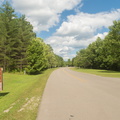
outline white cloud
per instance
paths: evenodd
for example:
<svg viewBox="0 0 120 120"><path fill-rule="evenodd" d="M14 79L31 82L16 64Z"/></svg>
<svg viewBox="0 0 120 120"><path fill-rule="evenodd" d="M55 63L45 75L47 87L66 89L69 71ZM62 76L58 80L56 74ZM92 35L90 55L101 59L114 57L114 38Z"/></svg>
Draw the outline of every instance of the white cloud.
<svg viewBox="0 0 120 120"><path fill-rule="evenodd" d="M72 51L74 51L74 48L71 46L67 44L71 44L70 41L72 42L72 41L74 38L68 36L64 37L66 36L63 37L59 36L51 36L53 37L49 37L46 41L46 43L51 45L54 51L54 53L61 56L66 60L71 56Z"/></svg>
<svg viewBox="0 0 120 120"><path fill-rule="evenodd" d="M39 32L45 30L45 31L50 29L49 28L55 25L59 22L59 18L61 13L65 10L70 10L74 8L76 6L82 1L80 0L11 0L13 1L13 5L17 11L21 13L26 15L29 21L33 24L34 28L35 33L36 32Z"/></svg>
<svg viewBox="0 0 120 120"><path fill-rule="evenodd" d="M102 34L98 33L98 34L89 38L82 39L80 40L76 39L76 37L70 36L55 36L49 37L46 41L46 43L51 45L54 51L54 53L55 53L63 57L65 61L66 60L69 58L71 58L75 57L75 55L76 51L80 50L82 48L86 48L89 44L93 42L99 37L103 39L104 39L104 37L109 33L105 32Z"/></svg>
<svg viewBox="0 0 120 120"><path fill-rule="evenodd" d="M82 36L80 37L86 37L86 32L89 35L93 35L95 31L99 30L97 29L102 29L103 27L108 28L108 26L110 26L113 22L113 20L120 19L120 9L117 10L109 12L104 12L93 14L91 14L80 12L76 15L72 15L68 16L68 18L67 22L63 22L60 28L58 29L57 30L56 35L63 35L61 36L66 35L70 36L81 34Z"/></svg>
<svg viewBox="0 0 120 120"><path fill-rule="evenodd" d="M70 10L75 9L77 13L75 14L77 15L71 15L67 17L67 21L64 21L61 25L56 31L57 32L52 36L47 39L46 38L46 43L50 44L53 48L55 53L62 56L65 59L67 59L75 56L75 51L79 50L79 49L87 47L89 44L96 40L99 35L103 39L107 33L108 32L103 31L103 28L108 28L108 26L112 25L113 21L116 20L120 19L120 9L115 10L108 12L103 12L94 14L84 13L79 11L79 7L82 7L82 0L12 0L12 3L16 11L26 15L28 20L33 24L35 32L48 31L50 30L48 29L58 24L59 22L61 13L65 10ZM100 33L97 32L100 31ZM77 6L78 8L75 7Z"/></svg>
<svg viewBox="0 0 120 120"><path fill-rule="evenodd" d="M101 37L103 39L109 33L107 32L102 32L103 28L107 28L111 25L112 25L114 20L116 20L120 19L120 9L109 12L104 12L93 14L84 13L80 12L75 15L71 15L67 17L67 21L63 22L60 27L61 28L57 29L55 34L51 37L46 40L46 42L52 46L54 50L55 53L59 55L62 55L64 59L68 58L74 56L75 53L71 56L71 52L72 53L82 48L83 48L87 47L90 43L94 42L97 38L97 37ZM98 30L102 31L100 32L102 33L98 33Z"/></svg>

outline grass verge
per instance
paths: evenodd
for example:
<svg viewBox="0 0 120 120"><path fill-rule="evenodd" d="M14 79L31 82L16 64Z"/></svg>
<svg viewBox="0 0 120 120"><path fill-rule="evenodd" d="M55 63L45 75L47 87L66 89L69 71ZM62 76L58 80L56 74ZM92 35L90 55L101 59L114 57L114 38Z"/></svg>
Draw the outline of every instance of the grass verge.
<svg viewBox="0 0 120 120"><path fill-rule="evenodd" d="M4 91L0 92L0 120L35 120L37 116L38 109L45 86L48 78L52 71L56 69L48 69L43 73L39 75L24 75L20 74L4 73L3 78L4 76Z"/></svg>
<svg viewBox="0 0 120 120"><path fill-rule="evenodd" d="M120 72L107 70L102 70L94 69L90 69L76 68L71 68L71 69L76 71L81 72L92 74L93 74L105 77L109 77L120 78Z"/></svg>

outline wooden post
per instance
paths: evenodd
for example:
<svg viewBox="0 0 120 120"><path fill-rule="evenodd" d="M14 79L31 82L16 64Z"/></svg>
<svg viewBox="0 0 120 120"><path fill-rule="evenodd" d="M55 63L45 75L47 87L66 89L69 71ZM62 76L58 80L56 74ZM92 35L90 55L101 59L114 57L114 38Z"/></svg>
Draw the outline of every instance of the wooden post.
<svg viewBox="0 0 120 120"><path fill-rule="evenodd" d="M3 89L3 68L0 68L0 91L4 90Z"/></svg>

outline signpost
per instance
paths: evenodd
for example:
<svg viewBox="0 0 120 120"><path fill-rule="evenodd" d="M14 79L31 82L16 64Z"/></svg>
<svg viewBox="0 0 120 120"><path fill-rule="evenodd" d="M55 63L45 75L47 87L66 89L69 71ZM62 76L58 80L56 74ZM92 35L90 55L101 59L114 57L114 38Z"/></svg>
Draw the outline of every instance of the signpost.
<svg viewBox="0 0 120 120"><path fill-rule="evenodd" d="M4 90L3 89L3 68L0 68L0 91Z"/></svg>

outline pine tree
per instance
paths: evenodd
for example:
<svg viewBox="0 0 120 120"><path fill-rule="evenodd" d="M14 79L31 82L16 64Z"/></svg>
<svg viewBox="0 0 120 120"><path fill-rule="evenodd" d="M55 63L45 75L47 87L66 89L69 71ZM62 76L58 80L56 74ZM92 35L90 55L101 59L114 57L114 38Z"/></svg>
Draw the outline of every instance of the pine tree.
<svg viewBox="0 0 120 120"><path fill-rule="evenodd" d="M28 46L29 46L32 39L35 38L36 35L35 34L33 31L33 28L31 24L27 21L26 22L25 15L22 15L24 16L20 16L22 17L18 19L18 22L19 26L17 38L20 42L19 46L18 47L19 52L18 50L17 61L17 65L19 70L22 71L24 67L25 68L27 64L26 56L27 58L26 54L26 50L27 52Z"/></svg>
<svg viewBox="0 0 120 120"><path fill-rule="evenodd" d="M11 64L11 60L14 55L15 54L13 49L12 49L15 44L13 41L15 40L15 31L17 30L14 24L14 20L16 16L15 17L14 10L7 1L5 4L4 3L0 9L0 16L2 23L3 28L1 28L1 30L3 29L2 33L1 31L2 36L2 40L1 38L2 43L1 46L2 50L1 54L3 54L4 58L3 56L3 60L2 64L3 63L2 67L4 67L4 72L7 68L8 70L8 65L10 68Z"/></svg>

